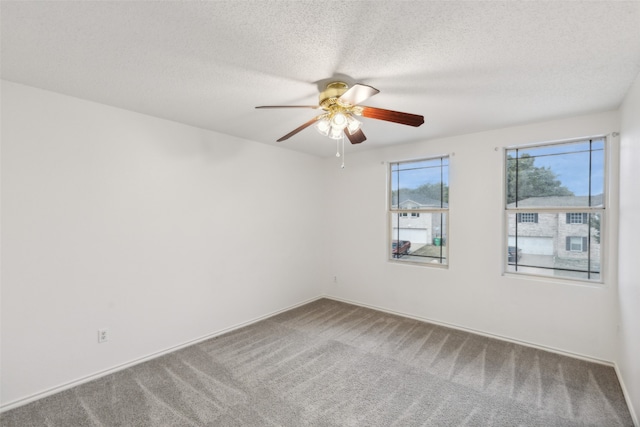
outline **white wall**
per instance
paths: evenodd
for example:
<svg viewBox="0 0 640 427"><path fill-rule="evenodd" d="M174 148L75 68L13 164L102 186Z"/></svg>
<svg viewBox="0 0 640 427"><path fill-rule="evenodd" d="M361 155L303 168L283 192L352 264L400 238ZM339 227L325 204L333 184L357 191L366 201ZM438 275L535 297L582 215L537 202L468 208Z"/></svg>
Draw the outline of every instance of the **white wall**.
<svg viewBox="0 0 640 427"><path fill-rule="evenodd" d="M640 238L634 207L638 207L638 173L631 161L639 159L640 88L637 82L623 109L621 183L620 296L617 287L617 247L614 241L605 249L609 268L605 285L579 285L502 275L502 146L608 133L619 130L620 115L612 112L348 154L344 171L335 158L322 159L11 83L2 82L2 282L1 403L5 408L48 390L299 303L325 292L331 296L602 360L617 361L636 409L640 393L638 363L640 294L633 243ZM386 162L451 153L450 268L444 269L393 264L387 261ZM612 194L607 226L611 236L617 232L617 194ZM109 328L110 342L97 345L97 328ZM621 346L617 343L618 303L621 307ZM614 149L613 170L618 170Z"/></svg>
<svg viewBox="0 0 640 427"><path fill-rule="evenodd" d="M627 96L621 110L620 182L619 259L619 327L620 343L618 365L622 380L635 412L635 420L638 425L638 414L640 410L640 269L638 262L638 245L640 238L640 167L640 74Z"/></svg>
<svg viewBox="0 0 640 427"><path fill-rule="evenodd" d="M338 276L338 283L326 280L327 294L338 298L567 352L611 362L615 360L616 290L615 282L616 270L615 244L611 244L607 253L608 279L604 285L577 284L502 275L503 239L503 147L514 145L610 133L619 130L619 116L617 111L548 122L361 152L347 155L347 168L342 171L334 160L327 159L325 167L328 175L329 239L328 277ZM387 261L387 217L385 212L387 169L385 162L412 159L450 153L450 182L449 269L404 265ZM609 229L615 234L616 221L615 196L609 210ZM614 160L613 171L618 171Z"/></svg>
<svg viewBox="0 0 640 427"><path fill-rule="evenodd" d="M317 226L323 218L317 206L322 206L322 160L289 151L16 84L2 82L2 307L1 401L4 408L20 400L107 369L112 368L316 297L321 293L319 254L322 228ZM109 328L110 341L97 345L97 329Z"/></svg>

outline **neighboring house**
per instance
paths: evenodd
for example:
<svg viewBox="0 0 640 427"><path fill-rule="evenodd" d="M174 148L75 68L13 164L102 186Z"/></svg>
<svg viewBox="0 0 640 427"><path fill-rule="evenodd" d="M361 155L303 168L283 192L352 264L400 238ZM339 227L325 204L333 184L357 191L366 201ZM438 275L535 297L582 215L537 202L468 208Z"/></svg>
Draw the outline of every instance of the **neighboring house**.
<svg viewBox="0 0 640 427"><path fill-rule="evenodd" d="M394 239L407 240L411 242L413 250L418 246L428 244L433 244L435 236L444 239L446 236L446 223L443 228L442 214L430 212L402 212L397 214L397 223L393 226ZM434 209L448 206L447 203L441 204L440 200L413 194L410 198L401 195L399 204L396 196L392 201L392 207L403 210Z"/></svg>
<svg viewBox="0 0 640 427"><path fill-rule="evenodd" d="M599 260L600 252L600 244L595 230L589 225L589 215L585 213L574 213L566 212L556 213L534 212L523 212L516 215L515 221L511 218L509 219L508 242L510 246L516 246L516 224L517 226L517 246L521 249L523 254L538 255L548 255L565 259L586 259L589 241L589 236L591 232L591 257ZM569 208L582 208L588 206L588 196L551 196L547 197L535 197L518 201L518 208L539 208L563 206ZM591 196L591 206L602 206L603 194ZM514 202L508 205L510 209L516 206Z"/></svg>

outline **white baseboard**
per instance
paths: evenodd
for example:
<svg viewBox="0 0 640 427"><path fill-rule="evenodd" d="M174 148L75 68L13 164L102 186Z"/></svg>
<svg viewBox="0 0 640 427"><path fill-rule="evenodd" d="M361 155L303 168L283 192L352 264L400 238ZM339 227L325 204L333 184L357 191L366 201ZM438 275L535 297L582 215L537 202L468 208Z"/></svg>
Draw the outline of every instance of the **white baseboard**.
<svg viewBox="0 0 640 427"><path fill-rule="evenodd" d="M574 358L609 366L614 367L613 362L577 353L569 352L564 350L537 344L525 341L486 332L446 322L405 313L392 310L386 308L351 300L337 297L325 294L324 298L330 299L380 311L399 316L454 329L508 342L542 350Z"/></svg>
<svg viewBox="0 0 640 427"><path fill-rule="evenodd" d="M640 423L629 396L621 373L617 364L615 362L613 365L619 382L626 402L635 427L640 427Z"/></svg>
<svg viewBox="0 0 640 427"><path fill-rule="evenodd" d="M284 308L232 326L200 337L130 361L113 367L48 389L4 404L0 405L0 413L19 407L57 393L94 380L164 355L232 331L252 324L295 308L312 302L324 297L321 295Z"/></svg>

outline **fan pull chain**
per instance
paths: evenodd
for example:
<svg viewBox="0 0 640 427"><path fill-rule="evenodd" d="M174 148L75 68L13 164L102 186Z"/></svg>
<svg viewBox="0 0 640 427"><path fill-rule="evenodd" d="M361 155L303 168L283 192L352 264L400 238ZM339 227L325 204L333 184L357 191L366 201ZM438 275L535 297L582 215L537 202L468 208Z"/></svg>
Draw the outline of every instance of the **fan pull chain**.
<svg viewBox="0 0 640 427"><path fill-rule="evenodd" d="M344 169L345 167L345 159L344 142L344 132L341 139L342 143L342 161L341 168Z"/></svg>
<svg viewBox="0 0 640 427"><path fill-rule="evenodd" d="M336 139L336 155L334 155L338 158L341 157L339 149L339 144L340 140L338 139ZM342 140L344 137L345 136L342 136Z"/></svg>

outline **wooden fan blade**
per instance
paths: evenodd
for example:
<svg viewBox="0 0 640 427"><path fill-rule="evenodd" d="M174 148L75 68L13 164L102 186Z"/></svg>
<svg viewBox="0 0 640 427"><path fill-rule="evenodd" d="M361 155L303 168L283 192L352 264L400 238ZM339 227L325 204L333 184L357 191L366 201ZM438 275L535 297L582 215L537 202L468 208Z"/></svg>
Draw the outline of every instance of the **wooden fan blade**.
<svg viewBox="0 0 640 427"><path fill-rule="evenodd" d="M360 128L354 134L350 134L348 130L346 128L344 131L345 134L352 144L357 144L361 143L366 140L366 137Z"/></svg>
<svg viewBox="0 0 640 427"><path fill-rule="evenodd" d="M279 142L283 141L294 135L308 127L316 122L319 116L317 116L290 132L279 139L276 141Z"/></svg>
<svg viewBox="0 0 640 427"><path fill-rule="evenodd" d="M364 117L387 121L417 127L424 123L424 116L418 115L389 110L372 107L368 107L362 106L362 116Z"/></svg>
<svg viewBox="0 0 640 427"><path fill-rule="evenodd" d="M359 84L355 84L337 99L343 103L346 103L352 105L356 105L374 95L380 91L368 85Z"/></svg>
<svg viewBox="0 0 640 427"><path fill-rule="evenodd" d="M307 108L316 109L321 108L320 106L316 105L288 105L286 106L258 106L254 107L257 109L278 108Z"/></svg>

